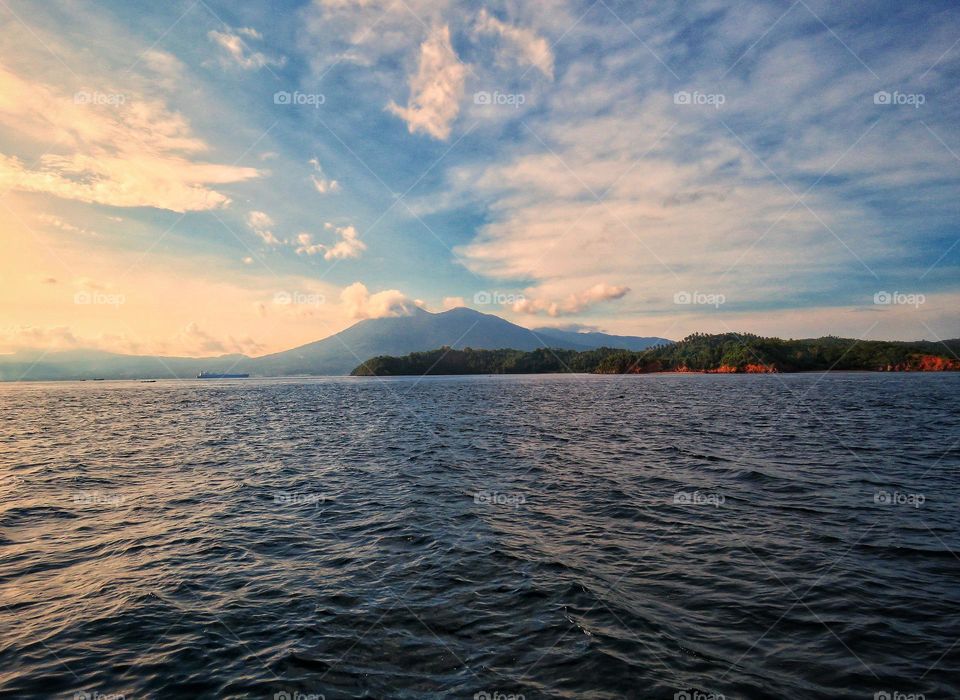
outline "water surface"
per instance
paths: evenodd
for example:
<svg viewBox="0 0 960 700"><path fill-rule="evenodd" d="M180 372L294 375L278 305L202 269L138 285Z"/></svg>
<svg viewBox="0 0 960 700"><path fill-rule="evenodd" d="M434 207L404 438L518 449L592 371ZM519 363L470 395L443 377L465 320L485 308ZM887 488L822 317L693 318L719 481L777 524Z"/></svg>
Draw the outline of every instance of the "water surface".
<svg viewBox="0 0 960 700"><path fill-rule="evenodd" d="M559 698L663 698L699 696L872 698L877 691L925 694L927 698L960 696L960 570L957 504L960 493L960 375L837 374L768 376L569 376L0 384L0 695L63 698L79 692L145 697L273 697L283 691L335 698L469 698L480 692Z"/></svg>

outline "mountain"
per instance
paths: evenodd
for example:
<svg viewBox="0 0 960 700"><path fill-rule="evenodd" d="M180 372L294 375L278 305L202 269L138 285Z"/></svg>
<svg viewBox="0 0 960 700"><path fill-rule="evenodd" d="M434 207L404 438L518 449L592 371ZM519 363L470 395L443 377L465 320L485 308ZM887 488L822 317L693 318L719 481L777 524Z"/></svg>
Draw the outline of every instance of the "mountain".
<svg viewBox="0 0 960 700"><path fill-rule="evenodd" d="M660 338L610 335L600 332L584 332L568 331L551 328L536 328L532 331L551 348L587 349L610 348L633 350L637 351L646 349L659 344L673 342Z"/></svg>
<svg viewBox="0 0 960 700"><path fill-rule="evenodd" d="M201 371L223 371L229 368L237 372L248 372L252 359L243 355L225 355L216 357L200 358L128 355L95 350L41 351L29 350L0 356L0 381L38 380L117 379L159 378L169 379L194 377Z"/></svg>
<svg viewBox="0 0 960 700"><path fill-rule="evenodd" d="M516 325L496 316L461 307L438 313L431 313L415 307L410 316L364 320L328 338L290 350L258 358L254 361L255 373L268 375L323 374L345 375L364 360L380 355L400 355L446 346L457 348L532 350L545 347L578 350L591 349L603 344L624 349L641 349L669 341L659 338L619 337L598 333L580 334L572 332L541 329L535 331Z"/></svg>
<svg viewBox="0 0 960 700"><path fill-rule="evenodd" d="M603 346L634 350L671 342L663 339L605 335L601 333L578 333L553 329L526 329L496 316L461 307L440 313L431 313L416 307L406 316L364 320L330 337L285 351L254 358L241 355L195 358L126 355L92 350L77 350L52 352L26 351L0 357L0 381L48 379L81 379L190 378L202 371L225 372L245 372L255 376L317 375L345 375L366 359L382 355L401 355L446 346L460 348L533 350L546 347L581 351Z"/></svg>

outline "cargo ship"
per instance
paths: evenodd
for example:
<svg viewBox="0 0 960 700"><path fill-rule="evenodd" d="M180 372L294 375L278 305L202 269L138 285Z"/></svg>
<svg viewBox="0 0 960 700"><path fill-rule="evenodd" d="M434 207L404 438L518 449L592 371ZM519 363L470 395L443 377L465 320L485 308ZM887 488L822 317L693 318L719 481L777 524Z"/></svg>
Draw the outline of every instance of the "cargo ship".
<svg viewBox="0 0 960 700"><path fill-rule="evenodd" d="M228 379L249 378L249 373L222 373L201 371L197 376L198 379Z"/></svg>

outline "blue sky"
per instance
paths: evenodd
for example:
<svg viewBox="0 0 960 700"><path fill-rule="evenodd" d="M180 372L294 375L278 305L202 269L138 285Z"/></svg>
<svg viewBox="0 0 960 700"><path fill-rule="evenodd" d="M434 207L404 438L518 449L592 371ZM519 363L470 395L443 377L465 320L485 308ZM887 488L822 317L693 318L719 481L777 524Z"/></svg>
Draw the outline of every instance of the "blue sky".
<svg viewBox="0 0 960 700"><path fill-rule="evenodd" d="M0 262L0 346L44 345L198 354L226 351L263 352L314 340L364 318L467 305L531 326L568 326L677 338L693 331L927 339L958 337L960 229L958 225L960 10L953 3L699 2L643 5L607 1L540 4L317 0L310 2L29 3L9 0L1 7L0 208L6 215Z"/></svg>

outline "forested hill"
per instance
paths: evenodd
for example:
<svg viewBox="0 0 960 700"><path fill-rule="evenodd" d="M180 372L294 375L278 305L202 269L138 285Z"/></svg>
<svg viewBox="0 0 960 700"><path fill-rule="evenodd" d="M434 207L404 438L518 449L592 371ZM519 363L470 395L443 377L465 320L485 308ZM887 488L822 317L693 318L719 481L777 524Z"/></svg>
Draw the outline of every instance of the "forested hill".
<svg viewBox="0 0 960 700"><path fill-rule="evenodd" d="M585 351L542 349L532 351L455 349L447 348L409 354L402 357L380 356L368 360L353 370L352 374L358 376L551 373L564 372L611 373L690 372L723 373L760 373L839 370L878 371L960 371L960 340L903 342L891 341L870 341L832 337L814 339L788 340L745 334L726 333L714 335L694 334L677 343L664 344L642 351L629 351L607 348Z"/></svg>

